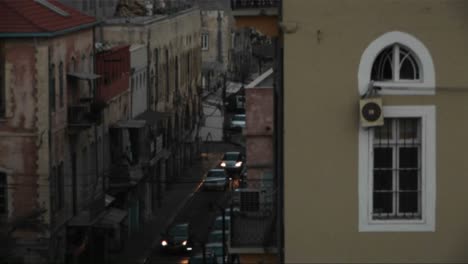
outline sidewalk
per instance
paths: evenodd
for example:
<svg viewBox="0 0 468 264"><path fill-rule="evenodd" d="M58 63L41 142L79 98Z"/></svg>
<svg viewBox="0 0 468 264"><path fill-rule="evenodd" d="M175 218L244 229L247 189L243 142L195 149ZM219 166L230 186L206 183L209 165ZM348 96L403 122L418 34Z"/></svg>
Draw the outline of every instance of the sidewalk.
<svg viewBox="0 0 468 264"><path fill-rule="evenodd" d="M216 164L221 157L222 153L207 153L205 157L195 160L193 166L186 168L182 174L187 176L183 179L186 185L184 188L179 188L169 185L162 201L161 206L155 213L153 219L147 222L141 226L140 231L134 234L125 241L125 248L120 252L109 255L109 263L116 264L132 263L139 264L148 263L152 252L159 244L160 233L171 223L190 200L199 187L202 178L205 172ZM190 178L190 182L186 180Z"/></svg>

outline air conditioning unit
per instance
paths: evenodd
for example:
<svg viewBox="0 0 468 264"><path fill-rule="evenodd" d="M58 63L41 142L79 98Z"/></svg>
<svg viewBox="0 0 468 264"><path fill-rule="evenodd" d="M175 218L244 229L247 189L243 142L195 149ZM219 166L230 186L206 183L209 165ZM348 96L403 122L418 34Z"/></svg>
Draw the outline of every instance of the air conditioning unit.
<svg viewBox="0 0 468 264"><path fill-rule="evenodd" d="M362 127L368 127L383 126L384 124L383 114L382 99L379 97L371 97L369 98L365 98L360 100L360 122Z"/></svg>

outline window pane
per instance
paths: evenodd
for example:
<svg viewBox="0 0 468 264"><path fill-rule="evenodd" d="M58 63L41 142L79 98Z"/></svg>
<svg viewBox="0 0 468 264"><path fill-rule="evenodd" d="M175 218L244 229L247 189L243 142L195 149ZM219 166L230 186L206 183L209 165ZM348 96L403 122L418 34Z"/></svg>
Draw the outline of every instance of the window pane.
<svg viewBox="0 0 468 264"><path fill-rule="evenodd" d="M393 201L391 192L374 192L373 199L373 212L374 214L383 213L392 213L392 207Z"/></svg>
<svg viewBox="0 0 468 264"><path fill-rule="evenodd" d="M376 141L384 139L391 139L392 137L392 123L393 119L385 118L384 121L384 125L380 127L376 127L375 130L374 137L374 141Z"/></svg>
<svg viewBox="0 0 468 264"><path fill-rule="evenodd" d="M418 213L418 207L419 193L417 192L403 192L399 194L399 211L402 213Z"/></svg>
<svg viewBox="0 0 468 264"><path fill-rule="evenodd" d="M419 138L418 133L418 127L419 119L417 118L401 118L403 119L399 119L398 130L399 128L399 138L402 139L417 139Z"/></svg>
<svg viewBox="0 0 468 264"><path fill-rule="evenodd" d="M402 47L400 47L400 79L413 80L419 79L419 70L418 65L412 53L408 50Z"/></svg>
<svg viewBox="0 0 468 264"><path fill-rule="evenodd" d="M401 170L403 171L399 171L399 189L402 190L418 190L418 170Z"/></svg>
<svg viewBox="0 0 468 264"><path fill-rule="evenodd" d="M418 158L418 148L416 147L401 147L403 148L399 148L399 167L402 168L419 168L418 163L419 165Z"/></svg>
<svg viewBox="0 0 468 264"><path fill-rule="evenodd" d="M374 170L374 190L393 190L392 170Z"/></svg>
<svg viewBox="0 0 468 264"><path fill-rule="evenodd" d="M384 50L379 54L374 62L371 73L371 79L375 81L393 80L393 46L390 46Z"/></svg>
<svg viewBox="0 0 468 264"><path fill-rule="evenodd" d="M392 168L392 163L393 165L392 158L393 160L392 153L392 148L374 148L374 168Z"/></svg>

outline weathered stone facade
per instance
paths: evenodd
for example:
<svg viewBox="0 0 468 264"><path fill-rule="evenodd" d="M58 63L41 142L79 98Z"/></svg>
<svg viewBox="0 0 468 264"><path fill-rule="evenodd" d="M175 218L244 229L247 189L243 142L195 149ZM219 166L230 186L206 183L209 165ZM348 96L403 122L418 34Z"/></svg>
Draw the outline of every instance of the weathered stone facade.
<svg viewBox="0 0 468 264"><path fill-rule="evenodd" d="M199 87L201 83L201 60L200 37L201 27L200 10L196 8L184 10L172 15L158 15L150 17L138 17L123 19L111 19L106 21L102 30L104 40L111 43L130 44L145 44L148 49L148 57L149 109L160 112L166 112L171 115L165 125L165 138L167 150L171 153L166 160L161 163L165 164L165 180L169 181L180 174L183 167L190 162L194 154L198 127L200 108Z"/></svg>
<svg viewBox="0 0 468 264"><path fill-rule="evenodd" d="M0 123L0 169L8 174L8 185L15 188L8 188L8 218L13 221L19 218L27 217L40 211L39 216L31 220L36 229L30 232L30 227L18 228L13 235L20 245L24 242L30 244L32 256L41 253L42 257L34 256L30 259L36 261L48 255L47 248L57 246L56 253L64 252L64 222L72 216L71 176L69 154L69 141L67 125L67 111L72 91L67 78L67 73L73 64L83 69L88 69L92 63L93 45L93 29L87 29L49 39L43 38L29 38L3 39L5 90L5 117ZM78 62L73 63L73 58L80 58ZM89 144L87 138L83 144Z"/></svg>

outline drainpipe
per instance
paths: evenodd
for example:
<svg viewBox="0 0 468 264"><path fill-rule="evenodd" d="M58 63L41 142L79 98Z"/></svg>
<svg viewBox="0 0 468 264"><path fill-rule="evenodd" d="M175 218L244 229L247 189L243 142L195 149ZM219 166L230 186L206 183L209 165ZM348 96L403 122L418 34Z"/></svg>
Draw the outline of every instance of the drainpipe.
<svg viewBox="0 0 468 264"><path fill-rule="evenodd" d="M276 166L275 164L276 178L276 182L278 190L277 201L277 246L277 257L278 263L285 263L284 248L284 184L284 144L283 140L284 132L284 120L283 122L284 114L284 102L283 104L284 96L283 62L283 49L284 41L283 34L280 28L280 33L275 43L277 56L276 61L277 69L275 73L275 79L274 96L275 114L274 118L275 126L274 134L275 154ZM282 5L283 1L279 1L279 13L278 20L282 21L283 14Z"/></svg>

